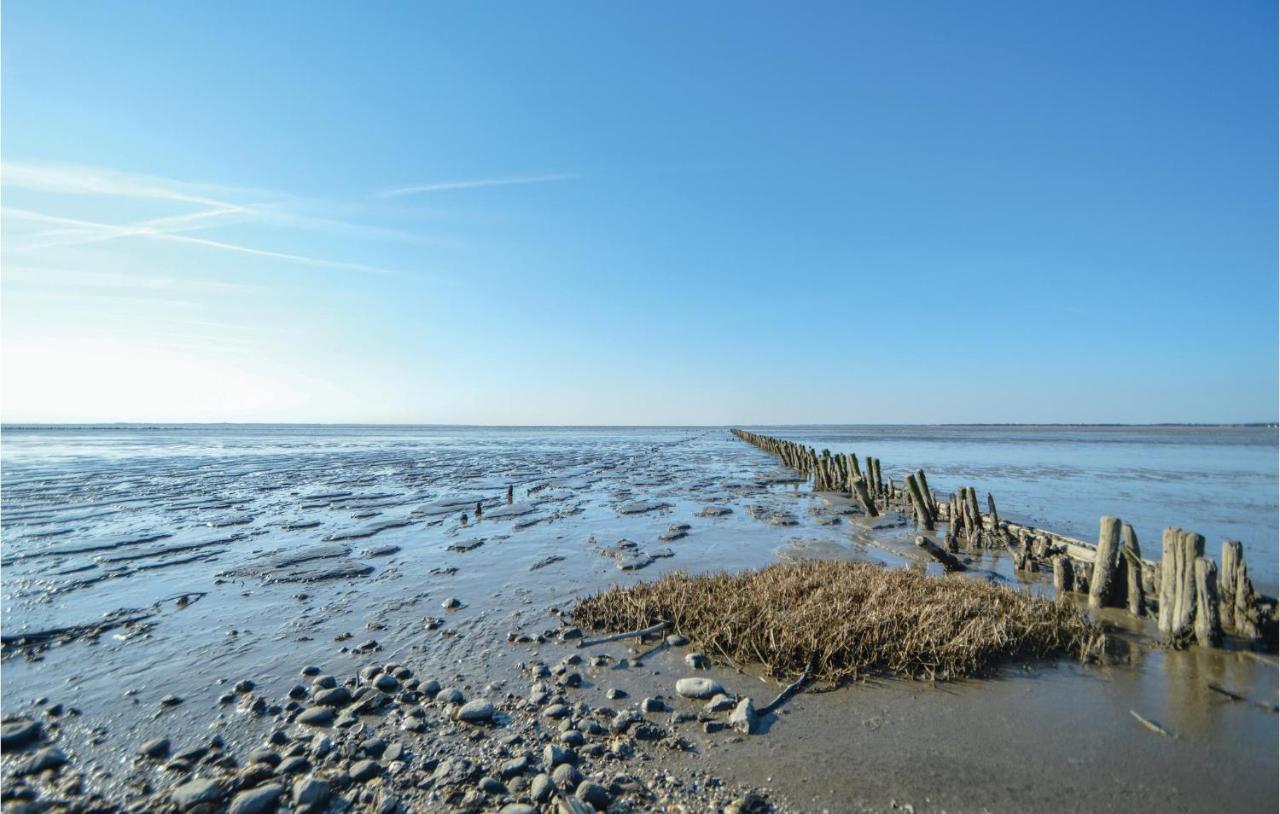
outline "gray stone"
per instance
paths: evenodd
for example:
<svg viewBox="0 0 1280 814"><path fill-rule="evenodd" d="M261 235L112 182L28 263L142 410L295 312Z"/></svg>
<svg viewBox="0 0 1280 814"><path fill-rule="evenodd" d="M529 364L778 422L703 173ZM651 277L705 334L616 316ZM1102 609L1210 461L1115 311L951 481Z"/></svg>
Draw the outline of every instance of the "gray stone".
<svg viewBox="0 0 1280 814"><path fill-rule="evenodd" d="M522 803L511 803L500 809L499 814L537 814L537 810L532 806Z"/></svg>
<svg viewBox="0 0 1280 814"><path fill-rule="evenodd" d="M354 763L348 770L348 774L351 779L356 782L364 782L373 778L380 774L382 768L378 762L366 759Z"/></svg>
<svg viewBox="0 0 1280 814"><path fill-rule="evenodd" d="M41 723L31 720L16 720L0 725L0 748L7 749L24 746L40 739L42 732Z"/></svg>
<svg viewBox="0 0 1280 814"><path fill-rule="evenodd" d="M676 690L678 694L686 698L707 699L724 692L723 687L713 679L701 677L686 677L678 680L676 684Z"/></svg>
<svg viewBox="0 0 1280 814"><path fill-rule="evenodd" d="M568 789L575 788L580 781L581 777L577 769L572 764L564 763L558 766L552 771L551 778L555 785L562 789Z"/></svg>
<svg viewBox="0 0 1280 814"><path fill-rule="evenodd" d="M480 780L478 785L479 789L487 794L494 795L503 795L507 793L507 788L503 783L495 778L486 776Z"/></svg>
<svg viewBox="0 0 1280 814"><path fill-rule="evenodd" d="M705 706L706 712L721 712L732 708L736 705L734 699L723 693L714 696Z"/></svg>
<svg viewBox="0 0 1280 814"><path fill-rule="evenodd" d="M551 797L554 792L554 785L550 776L545 773L539 773L533 779L530 786L530 796L533 801L539 803L545 802Z"/></svg>
<svg viewBox="0 0 1280 814"><path fill-rule="evenodd" d="M279 776L301 773L309 770L310 766L309 762L305 757L299 756L285 758L276 768L276 774Z"/></svg>
<svg viewBox="0 0 1280 814"><path fill-rule="evenodd" d="M483 699L477 699L464 704L458 711L456 715L457 720L473 723L487 722L492 719L495 711L492 703Z"/></svg>
<svg viewBox="0 0 1280 814"><path fill-rule="evenodd" d="M297 716L297 722L305 725L317 727L327 727L332 725L334 720L334 713L329 707L321 706L313 706L306 709Z"/></svg>
<svg viewBox="0 0 1280 814"><path fill-rule="evenodd" d="M710 668L710 662L704 654L697 652L690 652L685 655L684 660L687 665L693 669L704 670Z"/></svg>
<svg viewBox="0 0 1280 814"><path fill-rule="evenodd" d="M323 690L314 695L313 700L317 705L326 706L341 706L351 702L351 692L345 687L341 686L337 686L332 688Z"/></svg>
<svg viewBox="0 0 1280 814"><path fill-rule="evenodd" d="M170 739L161 737L153 739L146 742L139 747L137 751L142 756L154 759L161 758L169 754L170 748Z"/></svg>
<svg viewBox="0 0 1280 814"><path fill-rule="evenodd" d="M597 810L606 810L610 802L610 796L607 790L600 784L590 781L584 781L578 785L574 795L580 800L590 805Z"/></svg>
<svg viewBox="0 0 1280 814"><path fill-rule="evenodd" d="M465 697L461 690L451 687L439 691L435 698L436 703L442 706L464 703Z"/></svg>
<svg viewBox="0 0 1280 814"><path fill-rule="evenodd" d="M282 786L275 784L269 784L240 792L234 797L228 810L228 814L259 814L273 810L284 790Z"/></svg>
<svg viewBox="0 0 1280 814"><path fill-rule="evenodd" d="M16 768L16 774L21 775L37 774L46 770L57 769L69 762L64 754L58 747L45 747L37 752Z"/></svg>
<svg viewBox="0 0 1280 814"><path fill-rule="evenodd" d="M757 714L752 699L748 697L743 697L729 717L729 725L736 730L745 734L750 734L755 731L757 724Z"/></svg>
<svg viewBox="0 0 1280 814"><path fill-rule="evenodd" d="M328 800L331 792L329 783L311 774L296 781L293 786L292 799L295 806L318 807Z"/></svg>
<svg viewBox="0 0 1280 814"><path fill-rule="evenodd" d="M217 782L211 779L197 778L176 787L170 792L170 799L181 811L185 811L199 804L220 802L225 797L225 792Z"/></svg>
<svg viewBox="0 0 1280 814"><path fill-rule="evenodd" d="M666 711L666 705L661 700L650 697L642 700L640 707L641 711L645 713L656 713Z"/></svg>

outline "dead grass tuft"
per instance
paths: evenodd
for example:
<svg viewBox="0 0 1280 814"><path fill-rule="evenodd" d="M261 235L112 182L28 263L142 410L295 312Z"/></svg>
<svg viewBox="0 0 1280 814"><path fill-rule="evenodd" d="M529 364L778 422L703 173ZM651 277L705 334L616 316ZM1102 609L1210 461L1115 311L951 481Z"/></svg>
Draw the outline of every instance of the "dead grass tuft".
<svg viewBox="0 0 1280 814"><path fill-rule="evenodd" d="M642 628L666 621L705 651L736 664L762 663L775 678L795 677L813 660L815 678L837 682L879 674L945 680L989 673L1002 661L1086 656L1097 644L1102 632L1078 607L974 579L930 576L906 569L890 569L862 563L820 561L774 565L760 570L695 576L677 572L655 581L610 589L579 601L573 609L574 622L597 630L619 631Z"/></svg>

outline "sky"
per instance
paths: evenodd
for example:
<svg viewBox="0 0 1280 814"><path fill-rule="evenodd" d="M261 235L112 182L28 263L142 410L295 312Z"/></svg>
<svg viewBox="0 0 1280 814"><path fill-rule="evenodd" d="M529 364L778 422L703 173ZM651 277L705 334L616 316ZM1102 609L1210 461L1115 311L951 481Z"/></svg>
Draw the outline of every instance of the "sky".
<svg viewBox="0 0 1280 814"><path fill-rule="evenodd" d="M515 424L620 424L1277 421L1277 22L1274 2L1109 2L570 3L82 2L7 0L0 15L0 419L11 422L228 421Z"/></svg>

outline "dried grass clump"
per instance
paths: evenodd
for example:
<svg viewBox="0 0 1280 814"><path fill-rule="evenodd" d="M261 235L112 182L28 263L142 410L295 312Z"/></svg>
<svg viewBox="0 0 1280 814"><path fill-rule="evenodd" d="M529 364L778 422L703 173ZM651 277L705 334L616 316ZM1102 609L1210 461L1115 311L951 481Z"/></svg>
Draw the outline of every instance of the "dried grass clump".
<svg viewBox="0 0 1280 814"><path fill-rule="evenodd" d="M616 587L581 600L573 609L574 622L598 630L621 631L646 627L665 621L708 652L736 664L761 662L776 679L796 675L813 661L815 678L836 682L879 674L943 680L988 673L1002 661L1067 656L1082 658L1096 646L1102 631L1077 607L975 579L934 577L906 569L890 569L862 563L820 561L772 565L761 570L696 576L680 573L628 587Z"/></svg>

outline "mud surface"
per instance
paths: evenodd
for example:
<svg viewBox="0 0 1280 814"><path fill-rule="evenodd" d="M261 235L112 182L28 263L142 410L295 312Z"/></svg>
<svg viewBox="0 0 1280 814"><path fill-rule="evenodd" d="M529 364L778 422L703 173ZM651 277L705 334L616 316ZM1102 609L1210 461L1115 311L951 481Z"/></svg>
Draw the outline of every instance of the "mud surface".
<svg viewBox="0 0 1280 814"><path fill-rule="evenodd" d="M785 557L856 559L937 570L913 546L914 528L899 515L868 522L846 498L814 495L771 458L719 430L435 430L225 428L213 430L6 432L3 463L4 714L34 718L94 791L122 800L184 779L132 756L150 738L218 734L232 751L260 747L279 721L223 700L237 682L250 679L261 697L285 701L305 664L342 678L372 664L396 664L500 705L508 693L527 696L530 662L558 663L574 645L555 641L560 611L585 592L670 571L751 568ZM1128 653L1108 665L1011 666L999 679L940 687L887 681L798 695L749 736L654 715L694 748L648 754L644 769L712 775L737 788L766 788L777 806L799 810L1132 810L1275 810L1277 778L1276 668L1245 654L1162 651L1149 630L1117 615L1113 622L1130 629ZM673 710L700 710L675 696L674 681L691 673L685 647L638 648L619 641L585 650L583 656L608 656L610 666L580 668L587 684L570 699L621 710L661 696ZM763 705L779 688L722 664L702 674ZM977 577L1024 585L1003 557L971 553ZM1167 728L1169 738L1141 726L1130 709ZM885 459L885 477L901 475L887 452L864 449ZM29 753L6 749L6 774ZM1236 702L1208 688L1212 682L1247 697ZM1001 515L1020 521L1017 502L1003 500ZM1047 582L1033 577L1027 588L1050 592ZM605 688L623 690L626 698L606 699Z"/></svg>

